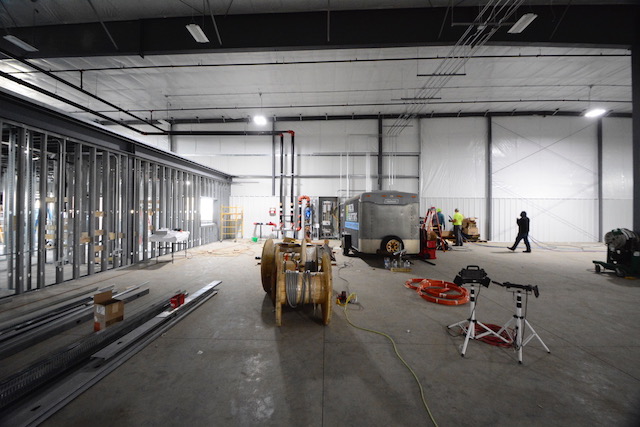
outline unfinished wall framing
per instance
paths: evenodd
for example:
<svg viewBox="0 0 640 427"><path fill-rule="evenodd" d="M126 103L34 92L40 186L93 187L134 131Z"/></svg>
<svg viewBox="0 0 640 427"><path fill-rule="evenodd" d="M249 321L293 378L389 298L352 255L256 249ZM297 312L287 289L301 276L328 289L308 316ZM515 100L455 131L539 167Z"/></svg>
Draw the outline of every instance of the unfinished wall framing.
<svg viewBox="0 0 640 427"><path fill-rule="evenodd" d="M56 123L57 133L14 120L0 119L1 136L0 151L0 297L28 291L146 260L165 253L166 249L149 241L149 235L158 228L176 228L191 231L188 248L219 240L217 220L220 206L228 203L231 177L186 161L181 162L173 155L147 151L128 140L116 148L106 137L104 146L93 136L84 141L71 125L68 136L60 132L65 123Z"/></svg>

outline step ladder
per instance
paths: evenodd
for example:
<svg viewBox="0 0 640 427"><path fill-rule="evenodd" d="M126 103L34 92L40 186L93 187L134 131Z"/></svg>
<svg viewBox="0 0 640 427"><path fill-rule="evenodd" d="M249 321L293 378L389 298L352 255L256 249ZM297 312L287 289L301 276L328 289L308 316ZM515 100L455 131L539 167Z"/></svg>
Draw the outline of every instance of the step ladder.
<svg viewBox="0 0 640 427"><path fill-rule="evenodd" d="M430 207L427 211L424 222L421 227L425 230L425 234L427 241L429 238L429 232L433 231L436 236L436 240L438 244L437 248L443 251L448 250L448 244L442 236L442 232L443 224L440 224L437 213L435 207Z"/></svg>
<svg viewBox="0 0 640 427"><path fill-rule="evenodd" d="M230 239L243 238L243 207L233 206L221 206L221 233L220 240Z"/></svg>

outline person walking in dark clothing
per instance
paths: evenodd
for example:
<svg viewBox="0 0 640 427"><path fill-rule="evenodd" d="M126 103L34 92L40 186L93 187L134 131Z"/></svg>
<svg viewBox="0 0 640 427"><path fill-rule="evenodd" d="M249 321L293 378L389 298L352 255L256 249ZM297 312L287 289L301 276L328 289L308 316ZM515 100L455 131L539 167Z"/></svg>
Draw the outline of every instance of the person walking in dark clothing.
<svg viewBox="0 0 640 427"><path fill-rule="evenodd" d="M519 229L517 237L513 246L507 248L514 252L521 240L525 240L524 241L526 248L525 253L530 253L531 251L530 242L529 244L528 236L530 225L530 221L525 211L521 211L520 218L517 219L517 224Z"/></svg>

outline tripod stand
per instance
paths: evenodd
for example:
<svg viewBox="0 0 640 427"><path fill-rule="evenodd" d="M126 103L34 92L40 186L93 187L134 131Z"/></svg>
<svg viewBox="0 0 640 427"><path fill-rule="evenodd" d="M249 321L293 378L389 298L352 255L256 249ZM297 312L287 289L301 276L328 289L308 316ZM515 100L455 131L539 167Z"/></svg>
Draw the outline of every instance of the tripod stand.
<svg viewBox="0 0 640 427"><path fill-rule="evenodd" d="M484 271L477 266L467 266L467 268L462 270L454 280L454 283L460 286L468 283L470 286L470 314L469 318L447 326L448 330L458 326L466 333L464 343L461 352L461 356L464 357L470 339L480 339L489 335L494 335L506 343L510 342L499 334L501 332L496 332L484 324L478 321L475 316L476 298L474 285L477 283L482 285L488 287L490 280ZM478 326L485 330L476 336L476 327Z"/></svg>
<svg viewBox="0 0 640 427"><path fill-rule="evenodd" d="M509 327L515 324L514 337L512 337L518 356L518 362L522 365L522 359L523 349L534 337L538 339L547 352L550 353L549 349L545 344L526 318L526 311L524 317L522 311L522 294L524 290L526 300L525 305L528 303L528 296L533 292L536 298L539 296L538 286L513 284L508 282L501 283L493 281L497 284L506 288L515 294L516 300L516 311L513 317L502 327L498 333L506 332L511 335ZM525 331L525 327L529 328L531 333L528 337L524 338ZM514 287L514 291L509 289Z"/></svg>

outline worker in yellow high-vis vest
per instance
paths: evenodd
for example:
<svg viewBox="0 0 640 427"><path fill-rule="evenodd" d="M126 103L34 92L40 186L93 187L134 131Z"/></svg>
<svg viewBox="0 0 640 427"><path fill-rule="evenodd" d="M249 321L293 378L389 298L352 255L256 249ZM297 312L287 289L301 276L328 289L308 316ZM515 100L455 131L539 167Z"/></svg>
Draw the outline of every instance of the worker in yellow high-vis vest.
<svg viewBox="0 0 640 427"><path fill-rule="evenodd" d="M456 243L452 246L463 246L463 240L461 230L464 217L460 212L458 208L456 208L453 217L451 221L453 224L453 229L454 235L456 239Z"/></svg>

